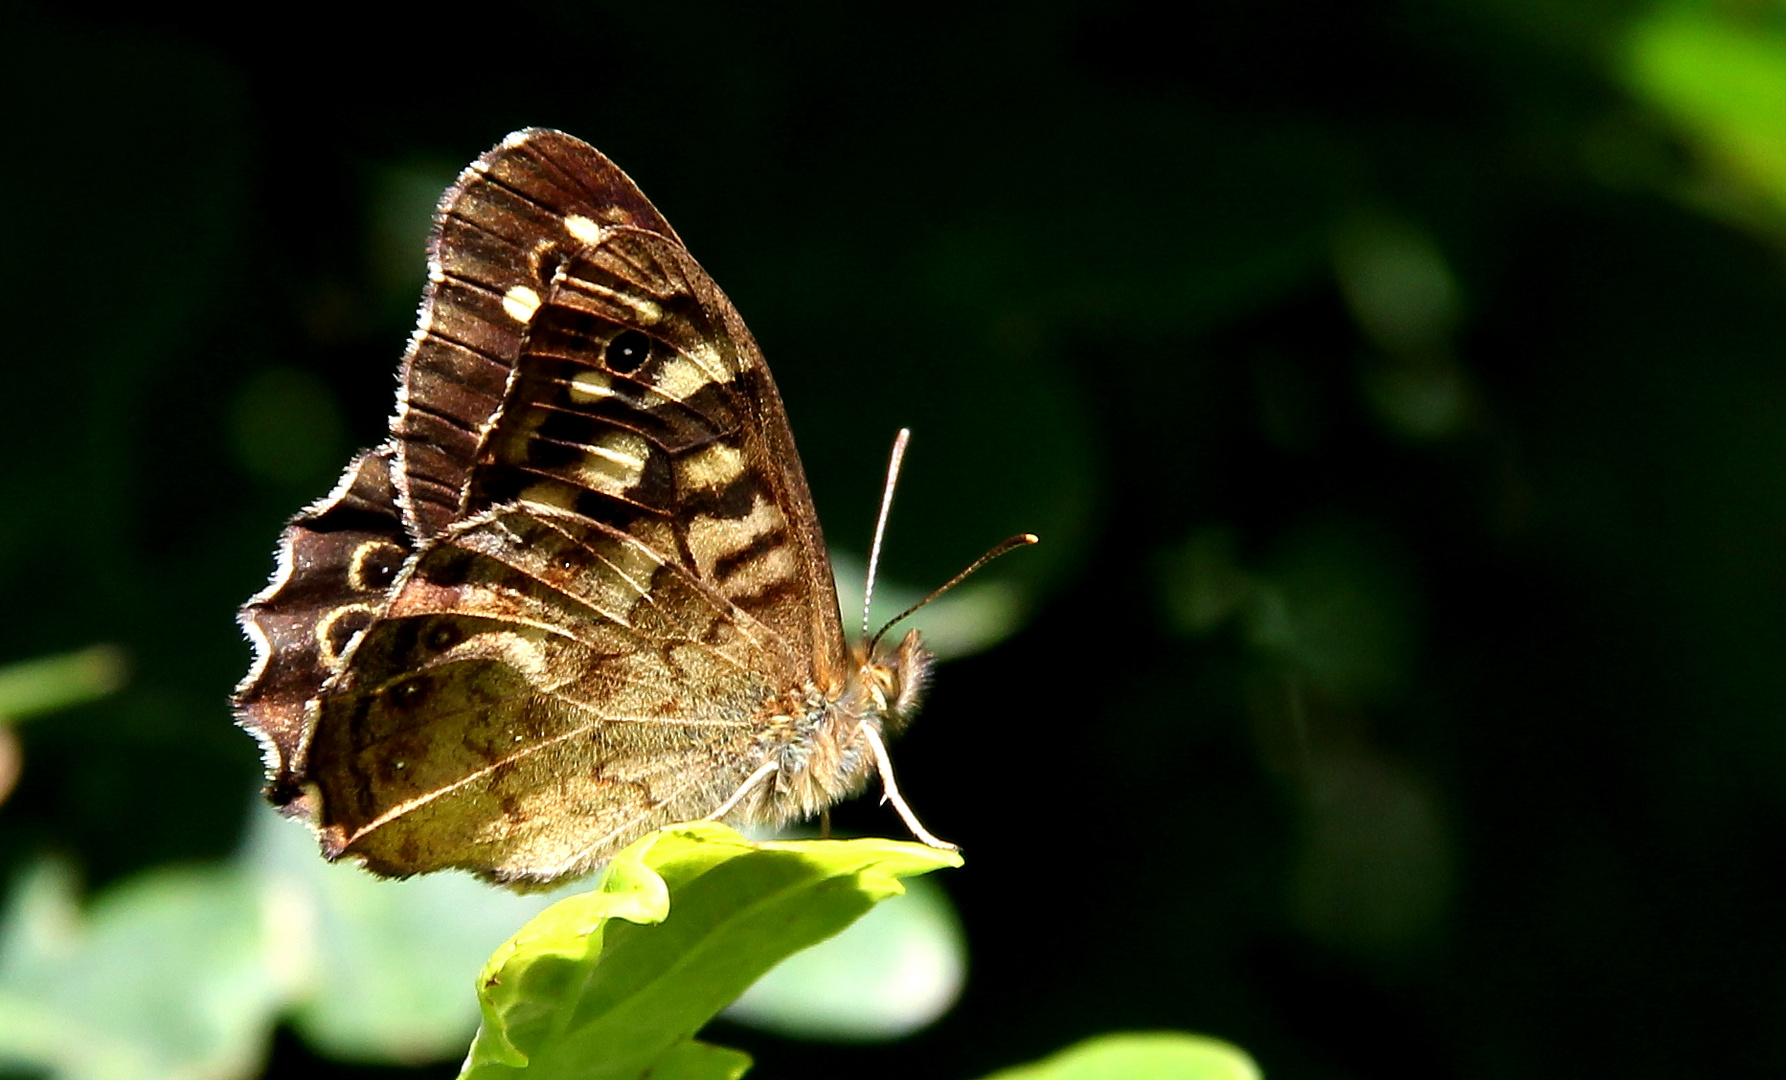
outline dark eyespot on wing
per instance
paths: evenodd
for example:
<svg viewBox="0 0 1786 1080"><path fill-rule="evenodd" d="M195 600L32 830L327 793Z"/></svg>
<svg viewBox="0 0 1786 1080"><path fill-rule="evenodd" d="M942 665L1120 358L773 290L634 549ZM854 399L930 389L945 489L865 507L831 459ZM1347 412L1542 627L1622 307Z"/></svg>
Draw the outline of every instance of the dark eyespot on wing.
<svg viewBox="0 0 1786 1080"><path fill-rule="evenodd" d="M648 336L636 330L625 330L608 342L603 354L604 365L611 371L618 374L629 375L636 371L650 359L652 342Z"/></svg>

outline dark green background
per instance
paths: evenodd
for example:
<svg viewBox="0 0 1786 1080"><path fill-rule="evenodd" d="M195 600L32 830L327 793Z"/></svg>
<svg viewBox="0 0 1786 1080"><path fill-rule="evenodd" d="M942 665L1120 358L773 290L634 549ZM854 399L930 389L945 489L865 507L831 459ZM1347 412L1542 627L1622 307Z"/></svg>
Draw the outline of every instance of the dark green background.
<svg viewBox="0 0 1786 1080"><path fill-rule="evenodd" d="M234 17L116 16L77 4L15 18L0 39L5 452L0 458L0 660L118 642L136 673L119 696L25 727L26 775L0 816L0 861L62 849L99 885L153 864L229 854L259 772L253 743L230 726L226 696L249 660L232 612L265 578L279 524L380 433L420 283L426 208L458 168L514 127L553 125L590 140L631 173L739 306L775 367L832 541L860 550L892 430L917 431L887 568L902 582L937 582L1001 536L1032 528L1045 542L991 572L1029 590L1034 617L1000 648L944 667L925 717L896 750L908 796L935 830L964 843L967 869L944 877L966 920L973 974L963 1003L932 1030L886 1049L827 1048L726 1030L767 1076L970 1077L1111 1028L1184 1028L1239 1042L1275 1077L1775 1076L1786 1070L1786 941L1777 930L1786 776L1786 294L1778 224L1716 171L1626 81L1621 44L1649 6L1502 0L1340 4L1237 1L1180 5L489 5L474 11L268 8ZM385 1075L316 1063L282 1037L272 1075ZM898 833L893 818L866 799L838 812L844 827ZM1767 8L1728 7L1766 32Z"/></svg>

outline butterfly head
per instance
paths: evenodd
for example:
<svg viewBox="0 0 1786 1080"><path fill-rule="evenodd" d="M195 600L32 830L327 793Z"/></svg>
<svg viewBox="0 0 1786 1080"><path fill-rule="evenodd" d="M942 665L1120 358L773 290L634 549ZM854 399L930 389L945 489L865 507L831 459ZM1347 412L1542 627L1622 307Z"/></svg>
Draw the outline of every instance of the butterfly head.
<svg viewBox="0 0 1786 1080"><path fill-rule="evenodd" d="M866 643L854 647L852 658L858 672L858 683L874 713L881 718L883 729L893 734L904 729L918 710L930 681L934 659L917 630L910 630L895 647L871 646Z"/></svg>

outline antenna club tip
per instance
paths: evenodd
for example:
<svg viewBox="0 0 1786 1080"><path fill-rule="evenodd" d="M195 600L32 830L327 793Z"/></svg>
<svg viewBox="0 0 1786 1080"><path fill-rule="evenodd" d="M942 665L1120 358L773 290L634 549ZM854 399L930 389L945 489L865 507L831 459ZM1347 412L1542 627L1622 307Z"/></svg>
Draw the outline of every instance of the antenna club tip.
<svg viewBox="0 0 1786 1080"><path fill-rule="evenodd" d="M1021 534L1020 540L1027 545L1033 545L1040 543L1040 538L1036 534L1030 533Z"/></svg>

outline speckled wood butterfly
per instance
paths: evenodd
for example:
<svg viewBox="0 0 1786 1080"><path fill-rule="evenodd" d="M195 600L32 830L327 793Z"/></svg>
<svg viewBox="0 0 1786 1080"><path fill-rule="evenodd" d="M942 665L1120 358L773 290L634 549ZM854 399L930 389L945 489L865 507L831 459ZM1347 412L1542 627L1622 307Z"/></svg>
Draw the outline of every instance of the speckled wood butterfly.
<svg viewBox="0 0 1786 1080"><path fill-rule="evenodd" d="M332 493L301 512L283 532L274 579L240 613L258 657L234 698L239 722L263 743L272 803L312 824L328 858L352 857L392 877L456 867L523 888L586 872L649 829L702 816L769 824L809 815L861 790L874 771L917 836L939 846L898 798L883 740L913 716L932 663L915 630L895 646L845 645L828 555L780 398L757 346L735 310L632 181L595 149L561 132L533 129L513 134L466 169L440 202L419 318L403 363L389 441L353 460Z"/></svg>

